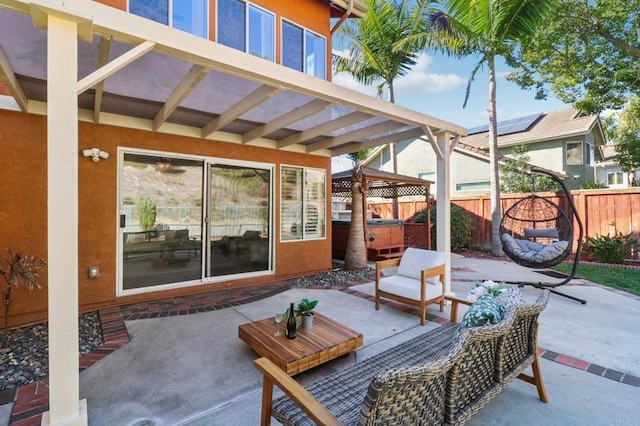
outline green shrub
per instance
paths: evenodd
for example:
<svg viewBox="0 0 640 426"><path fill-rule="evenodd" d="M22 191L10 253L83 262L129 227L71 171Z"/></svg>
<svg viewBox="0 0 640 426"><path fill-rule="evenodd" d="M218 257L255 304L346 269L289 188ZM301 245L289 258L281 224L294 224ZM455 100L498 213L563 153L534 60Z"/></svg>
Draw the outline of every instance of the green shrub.
<svg viewBox="0 0 640 426"><path fill-rule="evenodd" d="M451 207L451 251L458 251L470 247L472 239L471 238L471 218L465 210L456 205L452 204ZM435 248L437 239L437 223L436 210L435 205L430 209L431 233L431 246ZM416 214L413 223L424 223L426 220L426 211L423 210Z"/></svg>
<svg viewBox="0 0 640 426"><path fill-rule="evenodd" d="M137 203L137 207L139 222L140 227L142 231L153 231L155 224L157 211L156 207L156 203L152 200L141 196Z"/></svg>
<svg viewBox="0 0 640 426"><path fill-rule="evenodd" d="M586 181L588 182L584 182L581 186L581 189L604 189L608 187L605 183L590 181Z"/></svg>
<svg viewBox="0 0 640 426"><path fill-rule="evenodd" d="M587 237L583 245L583 253L594 256L599 261L605 263L622 264L625 259L630 257L631 249L638 245L638 241L634 238L633 232L625 235L620 232L611 237L609 233L605 236Z"/></svg>

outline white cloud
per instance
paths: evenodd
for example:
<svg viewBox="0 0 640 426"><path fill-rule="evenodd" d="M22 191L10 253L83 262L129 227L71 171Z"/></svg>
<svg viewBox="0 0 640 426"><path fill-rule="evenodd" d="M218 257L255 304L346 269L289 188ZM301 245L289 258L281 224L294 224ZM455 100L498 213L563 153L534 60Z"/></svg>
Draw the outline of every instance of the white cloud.
<svg viewBox="0 0 640 426"><path fill-rule="evenodd" d="M433 63L433 57L423 53L418 56L415 66L410 70L408 74L397 79L395 83L396 91L403 94L445 92L455 90L466 84L467 79L456 74L441 74L429 72L429 68Z"/></svg>
<svg viewBox="0 0 640 426"><path fill-rule="evenodd" d="M332 82L341 86L363 93L373 97L377 97L377 87L374 85L366 86L358 82L352 77L346 73L339 73L333 75Z"/></svg>
<svg viewBox="0 0 640 426"><path fill-rule="evenodd" d="M433 57L426 54L420 54L417 59L416 64L406 75L397 79L394 83L397 95L413 95L419 93L428 93L453 91L466 84L467 79L456 74L441 74L429 72L429 68L433 63ZM377 95L377 84L366 86L361 84L356 81L347 73L335 73L332 80L336 84L376 97ZM334 50L333 53L340 56L349 56L349 50ZM384 90L386 96L386 87Z"/></svg>

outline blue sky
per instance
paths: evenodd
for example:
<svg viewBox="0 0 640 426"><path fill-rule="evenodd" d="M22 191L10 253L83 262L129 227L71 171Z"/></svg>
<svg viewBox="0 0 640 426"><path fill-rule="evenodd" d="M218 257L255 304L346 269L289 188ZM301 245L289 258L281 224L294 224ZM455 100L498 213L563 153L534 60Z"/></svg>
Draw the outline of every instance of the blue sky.
<svg viewBox="0 0 640 426"><path fill-rule="evenodd" d="M461 59L450 58L444 55L435 55L421 54L416 64L406 76L398 78L395 82L396 104L469 128L488 123L488 74L486 66L479 70L472 85L470 97L467 106L463 109L466 86L472 70L479 58L475 56ZM522 89L514 83L507 81L504 76L512 70L499 58L496 63L497 83L497 116L499 121L520 117L540 112L545 113L570 107L551 95L547 100L536 100L534 91ZM377 96L376 86L362 86L346 74L342 73L333 75L333 82L371 95ZM350 167L351 161L334 160L333 172Z"/></svg>

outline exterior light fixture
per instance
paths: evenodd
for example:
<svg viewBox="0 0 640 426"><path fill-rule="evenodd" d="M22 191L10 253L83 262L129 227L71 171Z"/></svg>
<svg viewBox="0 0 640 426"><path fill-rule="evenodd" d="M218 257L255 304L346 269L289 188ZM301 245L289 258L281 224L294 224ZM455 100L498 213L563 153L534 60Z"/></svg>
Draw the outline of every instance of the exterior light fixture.
<svg viewBox="0 0 640 426"><path fill-rule="evenodd" d="M91 157L93 162L98 162L101 158L106 160L109 156L108 152L102 151L98 148L91 148L89 149L83 149L82 153L84 157Z"/></svg>

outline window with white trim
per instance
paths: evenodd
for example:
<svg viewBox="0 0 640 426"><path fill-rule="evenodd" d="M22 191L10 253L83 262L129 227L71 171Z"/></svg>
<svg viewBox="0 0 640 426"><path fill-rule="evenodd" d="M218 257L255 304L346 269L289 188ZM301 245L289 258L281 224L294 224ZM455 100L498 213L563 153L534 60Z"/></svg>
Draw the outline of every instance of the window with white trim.
<svg viewBox="0 0 640 426"><path fill-rule="evenodd" d="M325 229L325 170L288 166L282 166L281 171L281 227L280 232L282 241L293 240L300 240L324 238L326 234Z"/></svg>
<svg viewBox="0 0 640 426"><path fill-rule="evenodd" d="M607 172L607 182L608 186L621 185L625 184L624 183L624 177L623 172L619 171L617 172Z"/></svg>
<svg viewBox="0 0 640 426"><path fill-rule="evenodd" d="M272 13L253 4L239 0L218 0L217 27L217 41L221 44L243 51L270 61L275 61L275 17Z"/></svg>
<svg viewBox="0 0 640 426"><path fill-rule="evenodd" d="M204 38L208 38L208 0L128 0L128 9L130 13L185 31Z"/></svg>
<svg viewBox="0 0 640 426"><path fill-rule="evenodd" d="M579 165L583 164L583 152L582 141L567 141L566 144L566 161L567 165Z"/></svg>
<svg viewBox="0 0 640 426"><path fill-rule="evenodd" d="M285 20L282 20L282 65L308 74L322 79L326 79L326 39L302 27Z"/></svg>

